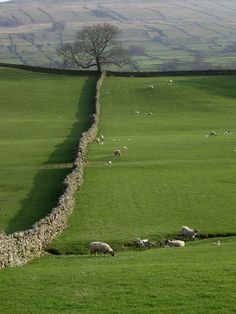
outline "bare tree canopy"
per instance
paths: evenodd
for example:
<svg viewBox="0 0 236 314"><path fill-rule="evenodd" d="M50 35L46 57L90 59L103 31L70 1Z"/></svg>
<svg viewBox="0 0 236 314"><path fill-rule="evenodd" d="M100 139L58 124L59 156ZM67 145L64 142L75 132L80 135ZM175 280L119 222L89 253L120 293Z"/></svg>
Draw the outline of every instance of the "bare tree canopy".
<svg viewBox="0 0 236 314"><path fill-rule="evenodd" d="M129 63L130 59L128 52L124 49L121 42L117 38L118 34L120 33L119 29L115 26L108 23L103 23L85 27L81 30L76 33L73 43L66 43L63 47L59 49L59 53L63 56L65 64L71 66L76 66L80 68L87 69L91 67L97 67L99 73L104 65L112 64L118 66Z"/></svg>

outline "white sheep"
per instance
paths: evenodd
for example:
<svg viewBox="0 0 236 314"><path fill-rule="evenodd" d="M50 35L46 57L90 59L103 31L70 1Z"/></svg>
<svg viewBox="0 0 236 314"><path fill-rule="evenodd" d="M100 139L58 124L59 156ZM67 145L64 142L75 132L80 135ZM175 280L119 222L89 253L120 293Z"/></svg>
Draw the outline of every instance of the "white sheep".
<svg viewBox="0 0 236 314"><path fill-rule="evenodd" d="M147 239L136 238L134 241L135 244L140 247L146 247L151 245L151 242Z"/></svg>
<svg viewBox="0 0 236 314"><path fill-rule="evenodd" d="M165 243L165 247L183 247L185 246L185 242L180 240L166 240Z"/></svg>
<svg viewBox="0 0 236 314"><path fill-rule="evenodd" d="M100 143L100 138L96 138L96 141L99 145Z"/></svg>
<svg viewBox="0 0 236 314"><path fill-rule="evenodd" d="M182 238L184 238L186 240L190 240L194 239L197 234L198 234L198 230L196 229L192 229L186 226L182 226L181 229L181 234Z"/></svg>
<svg viewBox="0 0 236 314"><path fill-rule="evenodd" d="M221 243L218 239L218 241L212 243L212 245L220 246L221 244Z"/></svg>
<svg viewBox="0 0 236 314"><path fill-rule="evenodd" d="M114 152L114 154L116 157L120 157L121 155L121 150L117 149L119 150L115 150Z"/></svg>
<svg viewBox="0 0 236 314"><path fill-rule="evenodd" d="M90 245L90 247L91 257L93 254L96 255L96 253L104 253L104 255L107 254L111 254L109 255L115 256L115 252L114 251L107 243L99 242L93 242Z"/></svg>
<svg viewBox="0 0 236 314"><path fill-rule="evenodd" d="M153 89L154 87L154 85L149 85L149 88Z"/></svg>
<svg viewBox="0 0 236 314"><path fill-rule="evenodd" d="M140 114L140 112L138 111L134 111L134 114Z"/></svg>
<svg viewBox="0 0 236 314"><path fill-rule="evenodd" d="M229 131L225 131L224 134L225 135L231 135L232 133L232 132L228 130Z"/></svg>
<svg viewBox="0 0 236 314"><path fill-rule="evenodd" d="M134 241L135 244L140 247L144 247L145 245L143 241L139 238L136 238Z"/></svg>
<svg viewBox="0 0 236 314"><path fill-rule="evenodd" d="M209 136L217 136L217 133L214 131L210 131L209 134Z"/></svg>
<svg viewBox="0 0 236 314"><path fill-rule="evenodd" d="M104 140L104 136L102 135L100 135L100 139L103 141Z"/></svg>

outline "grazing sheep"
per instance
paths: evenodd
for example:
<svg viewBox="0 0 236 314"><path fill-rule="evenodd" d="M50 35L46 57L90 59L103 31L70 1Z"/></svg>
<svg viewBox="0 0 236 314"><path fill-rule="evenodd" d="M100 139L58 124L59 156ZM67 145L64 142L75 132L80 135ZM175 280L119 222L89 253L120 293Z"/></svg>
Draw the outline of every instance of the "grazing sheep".
<svg viewBox="0 0 236 314"><path fill-rule="evenodd" d="M107 253L112 255L113 257L115 254L115 253L113 249L106 243L100 242L92 242L90 245L90 247L91 257L93 254L96 255L96 253L104 253L104 255L107 254Z"/></svg>
<svg viewBox="0 0 236 314"><path fill-rule="evenodd" d="M124 150L127 150L129 148L127 146L123 146Z"/></svg>
<svg viewBox="0 0 236 314"><path fill-rule="evenodd" d="M180 240L166 240L165 243L165 247L183 247L185 246L185 242Z"/></svg>
<svg viewBox="0 0 236 314"><path fill-rule="evenodd" d="M169 84L173 84L173 80L172 79L168 81Z"/></svg>
<svg viewBox="0 0 236 314"><path fill-rule="evenodd" d="M116 157L120 157L121 155L121 150L116 150L115 149L114 154Z"/></svg>
<svg viewBox="0 0 236 314"><path fill-rule="evenodd" d="M144 114L149 115L153 115L153 112L147 112Z"/></svg>
<svg viewBox="0 0 236 314"><path fill-rule="evenodd" d="M154 87L154 85L149 85L149 88L153 89Z"/></svg>
<svg viewBox="0 0 236 314"><path fill-rule="evenodd" d="M181 229L181 234L182 238L186 240L190 240L194 239L197 234L198 234L198 230L196 229L192 229L186 226L182 226Z"/></svg>
<svg viewBox="0 0 236 314"><path fill-rule="evenodd" d="M108 162L109 165L112 165L112 161L110 159Z"/></svg>
<svg viewBox="0 0 236 314"><path fill-rule="evenodd" d="M138 111L134 111L134 114L140 114L140 112Z"/></svg>
<svg viewBox="0 0 236 314"><path fill-rule="evenodd" d="M228 130L229 131L225 131L224 134L225 135L231 135L232 133L232 132Z"/></svg>
<svg viewBox="0 0 236 314"><path fill-rule="evenodd" d="M214 131L210 131L209 134L209 136L217 136L217 133Z"/></svg>

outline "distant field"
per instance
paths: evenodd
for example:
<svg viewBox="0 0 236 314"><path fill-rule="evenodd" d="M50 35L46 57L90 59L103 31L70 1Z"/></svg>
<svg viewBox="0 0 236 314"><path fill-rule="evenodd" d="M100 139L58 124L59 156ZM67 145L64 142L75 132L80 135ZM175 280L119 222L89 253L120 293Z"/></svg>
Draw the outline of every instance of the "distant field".
<svg viewBox="0 0 236 314"><path fill-rule="evenodd" d="M236 79L234 76L210 77L176 77L173 84L168 83L169 78L118 78L108 77L103 85L101 98L102 108L100 131L105 137L104 145L94 144L90 146L85 181L78 195L76 208L70 220L69 228L53 246L60 252L86 253L88 243L95 239L109 242L119 250L137 236L156 240L177 234L182 225L189 225L201 230L201 234L216 233L223 234L236 232L234 223L236 202L235 194L236 174L235 164L236 152L235 139L236 133L234 117L236 113L235 99L236 95L235 88ZM112 153L116 149L121 149L123 153L121 158L115 158ZM216 130L218 137L206 137L210 130ZM230 130L232 135L224 135L225 130ZM110 159L113 166L106 165ZM153 115L147 115L147 113L152 111ZM137 110L141 114L133 114ZM125 152L124 146L129 147Z"/></svg>
<svg viewBox="0 0 236 314"><path fill-rule="evenodd" d="M236 5L234 0L219 0L199 1L183 0L153 1L129 0L110 1L106 0L80 1L40 0L18 1L0 3L0 61L5 62L56 67L61 66L61 61L56 53L56 48L60 47L63 43L72 41L75 32L85 25L107 22L117 25L121 31L121 39L128 50L133 46L143 47L143 51L140 55L135 49L131 50L140 70L166 70L206 68L235 68L236 36L236 24L235 19Z"/></svg>
<svg viewBox="0 0 236 314"><path fill-rule="evenodd" d="M75 149L78 143L80 135L89 125L90 121L89 114L93 109L93 101L95 78L79 77L73 77L62 75L37 74L25 71L1 68L0 73L0 189L0 229L9 232L25 229L47 214L56 204L63 187L62 183L66 175L70 171L74 156Z"/></svg>

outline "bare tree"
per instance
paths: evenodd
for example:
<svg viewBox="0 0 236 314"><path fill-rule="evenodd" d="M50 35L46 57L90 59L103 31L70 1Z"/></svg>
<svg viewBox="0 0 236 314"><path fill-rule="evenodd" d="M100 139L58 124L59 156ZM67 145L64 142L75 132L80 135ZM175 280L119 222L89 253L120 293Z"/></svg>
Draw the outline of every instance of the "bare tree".
<svg viewBox="0 0 236 314"><path fill-rule="evenodd" d="M65 44L57 51L62 55L64 59L64 64L71 66L76 66L83 69L88 69L95 66L100 73L104 65L112 64L118 66L129 63L130 59L128 52L123 47L121 42L116 38L120 32L118 28L108 23L104 23L102 24L96 24L92 26L87 26L82 29L75 34L75 38L73 42Z"/></svg>

